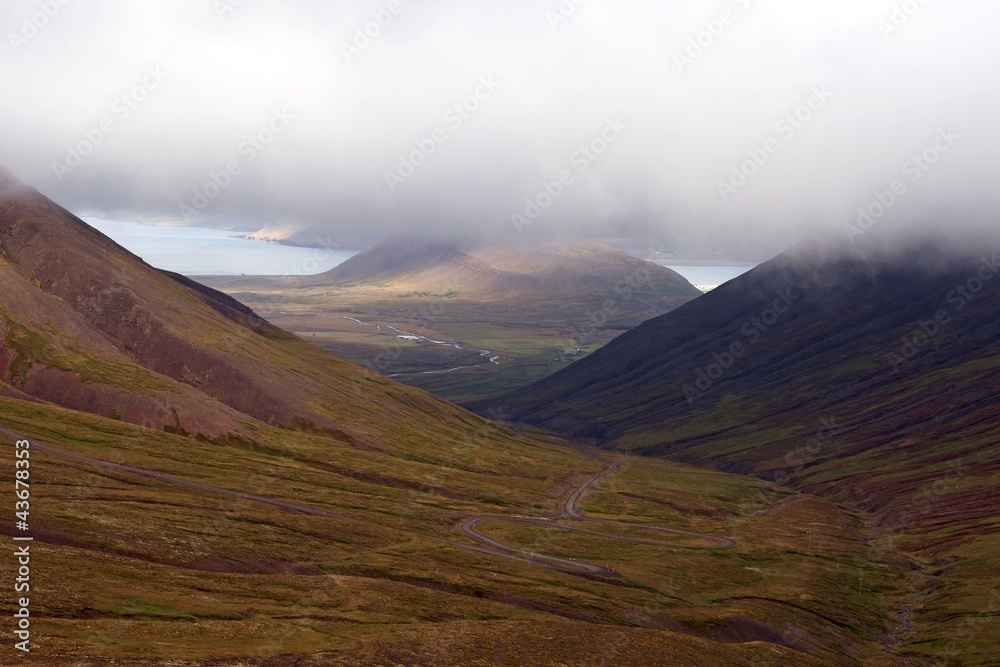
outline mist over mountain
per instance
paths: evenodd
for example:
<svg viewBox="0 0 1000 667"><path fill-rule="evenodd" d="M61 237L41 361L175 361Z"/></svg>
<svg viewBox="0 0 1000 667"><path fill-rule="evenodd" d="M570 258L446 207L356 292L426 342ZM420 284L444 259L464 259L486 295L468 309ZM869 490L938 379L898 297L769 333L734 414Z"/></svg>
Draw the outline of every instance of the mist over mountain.
<svg viewBox="0 0 1000 667"><path fill-rule="evenodd" d="M0 662L28 667L390 667L996 667L1000 586L1000 188L996 187L1000 4L992 0L766 0L477 0L173 0L169 2L6 0L0 9L0 460L9 493L0 531L11 543L0 569L16 573Z"/></svg>
<svg viewBox="0 0 1000 667"><path fill-rule="evenodd" d="M153 268L33 189L3 174L0 183L0 433L5 467L17 471L24 503L2 530L31 544L18 548L19 576L43 590L55 645L41 644L36 626L19 623L19 639L39 657L28 664L73 667L84 660L155 665L180 660L199 667L301 663L343 665L418 664L433 653L437 664L531 664L580 664L613 644L638 665L664 665L738 664L777 659L783 664L816 667L846 655L876 656L884 649L867 637L890 624L882 609L850 601L831 623L839 629L851 618L860 630L830 630L829 614L801 618L804 597L821 601L827 584L806 576L792 587L772 592L750 581L748 599L721 599L713 606L680 598L670 578L697 569L705 591L730 591L734 562L764 565L793 534L766 526L792 511L824 525L839 543L858 545L866 536L840 507L822 500L793 499L752 479L631 456L613 464L575 443L481 419L454 404L345 362L272 325L232 298L184 277ZM650 497L642 523L587 517L591 495L609 493L608 478L622 481L615 503ZM601 547L581 558L551 554L563 534ZM569 251L586 255L642 266L641 260L589 244ZM750 507L762 518L741 532L728 522ZM35 598L18 600L19 619L37 620ZM665 268L658 274L682 292L694 289ZM896 577L900 567L885 556L868 561ZM157 658L146 659L165 634L178 633ZM850 588L850 574L831 574L834 588ZM534 258L498 253L510 264L531 264ZM502 533L528 529L544 539Z"/></svg>
<svg viewBox="0 0 1000 667"><path fill-rule="evenodd" d="M908 186L889 216L904 221L929 208L944 208L953 221L999 205L989 176L1000 144L994 119L998 91L987 84L1000 65L1000 50L990 31L1000 10L988 0L963 0L957 5L850 0L823 8L785 0L763 4L741 0L716 9L691 0L662 6L636 0L577 3L485 2L474 6L442 0L423 5L331 2L210 3L188 0L157 6L106 0L99 11L63 4L41 30L33 26L34 0L13 0L0 13L15 38L0 82L34 104L4 106L0 156L18 175L83 215L234 225L248 232L289 217L303 226L299 242L368 245L402 232L431 228L496 236L629 236L684 250L738 252L761 261L820 229L840 227L898 178ZM947 153L933 154L941 132L958 137ZM70 56L87 78L64 66Z"/></svg>
<svg viewBox="0 0 1000 667"><path fill-rule="evenodd" d="M656 448L670 450L670 429L693 435L682 425L699 422L731 402L759 404L754 418L738 422L758 428L765 412L786 421L791 413L825 414L834 410L857 415L892 402L910 383L979 358L992 358L1000 331L993 316L1000 287L997 253L1000 249L1000 234L994 229L972 241L971 237L878 230L852 242L844 235L824 235L803 243L686 306L652 320L623 335L588 358L528 388L489 403L516 418L610 445L640 433L659 432L665 443ZM702 436L717 438L719 425L715 422Z"/></svg>

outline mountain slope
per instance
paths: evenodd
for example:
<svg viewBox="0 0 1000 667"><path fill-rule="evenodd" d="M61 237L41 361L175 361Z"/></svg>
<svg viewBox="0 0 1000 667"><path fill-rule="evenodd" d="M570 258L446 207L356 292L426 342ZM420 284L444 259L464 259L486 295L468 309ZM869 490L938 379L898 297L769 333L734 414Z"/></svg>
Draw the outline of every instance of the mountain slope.
<svg viewBox="0 0 1000 667"><path fill-rule="evenodd" d="M620 665L822 665L866 662L885 653L885 644L873 638L896 626L885 601L901 597L901 569L892 552L871 559L870 588L854 593L852 573L833 567L834 559L860 559L869 533L862 523L830 503L785 492L757 480L630 455L605 459L562 439L500 427L426 393L369 374L274 328L232 299L146 265L30 189L7 181L0 197L0 303L3 313L0 413L0 465L30 481L30 508L0 520L5 535L31 536L33 664L225 664L495 664L500 653L507 664L590 664L613 644ZM824 536L802 553L796 521L816 526Z"/></svg>
<svg viewBox="0 0 1000 667"><path fill-rule="evenodd" d="M553 242L531 247L508 247L497 245L469 245L404 238L397 238L382 243L358 255L328 272L310 279L311 284L358 283L387 283L416 290L438 289L451 283L463 292L509 298L544 298L553 295L577 295L588 299L590 290L597 290L606 298L619 297L629 289L650 292L657 306L665 310L699 296L700 292L674 271L636 258L599 243L578 241Z"/></svg>
<svg viewBox="0 0 1000 667"><path fill-rule="evenodd" d="M4 175L0 178L0 392L195 436L253 438L254 421L286 427L326 430L362 448L395 448L422 432L441 432L472 423L471 416L449 404L367 372L303 342L273 326L231 298L185 278L154 269L40 194Z"/></svg>
<svg viewBox="0 0 1000 667"><path fill-rule="evenodd" d="M808 242L688 305L627 332L597 353L534 385L476 406L599 444L757 475L873 514L873 527L887 542L910 551L928 572L916 589L915 600L934 600L917 608L926 632L920 650L941 656L958 644L986 655L997 646L980 633L963 634L966 621L992 605L986 592L1000 580L995 563L1000 541L995 509L1000 499L1000 351L1000 267L995 233L963 246L944 238L863 240L854 247L837 238Z"/></svg>
<svg viewBox="0 0 1000 667"><path fill-rule="evenodd" d="M839 243L806 243L673 313L652 320L619 338L594 355L533 386L488 403L503 407L520 419L604 443L629 443L631 435L664 429L685 431L684 446L668 447L669 451L689 449L697 435L696 428L682 428L708 414L730 411L705 429L705 437L715 437L729 425L739 425L738 406L756 402L756 417L795 415L800 410L882 418L893 412L901 422L921 423L932 410L924 400L901 404L898 399L930 375L977 364L984 409L992 405L993 369L1000 324L993 316L1000 300L1000 280L980 280L977 274L999 275L992 253L947 251L933 242L895 252L876 247L850 249ZM981 289L975 294L963 286L970 281ZM925 341L924 329L936 335ZM903 345L915 337L917 345Z"/></svg>

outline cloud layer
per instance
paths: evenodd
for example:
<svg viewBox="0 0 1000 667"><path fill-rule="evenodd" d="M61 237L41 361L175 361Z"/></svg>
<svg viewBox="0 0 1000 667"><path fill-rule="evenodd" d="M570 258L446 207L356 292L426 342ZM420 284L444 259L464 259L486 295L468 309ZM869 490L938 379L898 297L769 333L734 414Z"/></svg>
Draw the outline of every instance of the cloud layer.
<svg viewBox="0 0 1000 667"><path fill-rule="evenodd" d="M50 196L81 213L163 219L227 218L249 228L287 217L314 227L319 235L372 237L430 228L527 238L556 233L641 236L651 243L767 254L813 231L849 223L896 180L906 179L907 188L886 214L899 222L926 216L952 227L966 217L992 215L1000 202L991 180L1000 140L995 120L999 99L1000 43L994 38L1000 7L989 0L846 0L836 3L764 0L646 2L638 0L372 1L176 0L169 2L10 0L0 11L0 83L7 95L0 112L0 162ZM957 137L947 152L933 151L940 131Z"/></svg>

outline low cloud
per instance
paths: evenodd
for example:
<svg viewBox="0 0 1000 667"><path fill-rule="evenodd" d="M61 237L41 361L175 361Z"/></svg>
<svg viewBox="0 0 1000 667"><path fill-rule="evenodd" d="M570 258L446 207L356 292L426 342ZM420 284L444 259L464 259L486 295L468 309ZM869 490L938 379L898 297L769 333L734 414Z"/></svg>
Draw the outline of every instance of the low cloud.
<svg viewBox="0 0 1000 667"><path fill-rule="evenodd" d="M655 3L637 0L451 1L184 0L168 3L65 0L10 0L0 11L0 84L6 92L0 115L0 164L78 213L157 220L207 219L251 229L278 219L294 219L326 236L368 239L431 228L469 234L639 236L657 245L765 256L818 229L841 229L888 189L909 162L949 128L961 139L890 207L894 225L935 210L950 230L962 229L962 219L995 214L999 196L992 182L999 139L995 121L1000 45L993 34L1000 8L987 0L958 0L949 4L911 0L858 0L821 4L789 0ZM526 226L516 221L603 131L611 118L628 127ZM294 117L279 134L268 128L277 113ZM241 147L266 140L251 161Z"/></svg>

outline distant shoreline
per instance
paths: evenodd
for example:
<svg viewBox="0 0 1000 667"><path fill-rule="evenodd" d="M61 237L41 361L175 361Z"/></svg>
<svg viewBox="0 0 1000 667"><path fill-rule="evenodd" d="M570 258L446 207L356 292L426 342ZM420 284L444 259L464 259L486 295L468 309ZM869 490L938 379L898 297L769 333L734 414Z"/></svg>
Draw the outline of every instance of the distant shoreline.
<svg viewBox="0 0 1000 667"><path fill-rule="evenodd" d="M268 238L257 237L251 234L240 234L232 236L235 238L252 242L286 246L299 248L316 249L343 251L354 251L361 252L363 248L350 246L342 244L334 244L328 245L317 243L300 242L292 240Z"/></svg>
<svg viewBox="0 0 1000 667"><path fill-rule="evenodd" d="M706 267L748 267L748 269L756 268L759 264L754 262L727 260L703 259L656 259L649 261L662 266L683 266Z"/></svg>

